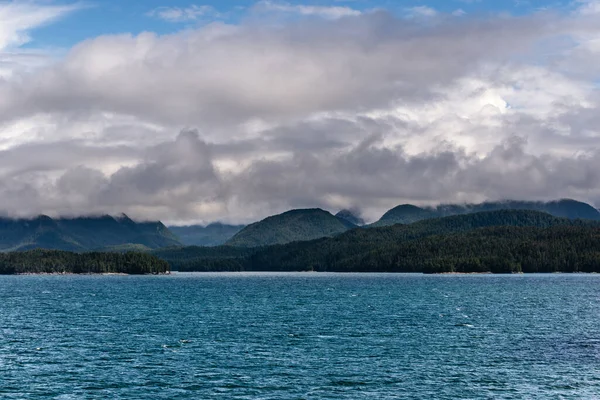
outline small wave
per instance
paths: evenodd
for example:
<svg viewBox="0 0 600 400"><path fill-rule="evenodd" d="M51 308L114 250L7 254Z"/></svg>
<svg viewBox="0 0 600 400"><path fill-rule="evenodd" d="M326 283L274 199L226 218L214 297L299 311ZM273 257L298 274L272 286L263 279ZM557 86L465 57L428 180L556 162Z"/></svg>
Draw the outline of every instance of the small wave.
<svg viewBox="0 0 600 400"><path fill-rule="evenodd" d="M462 323L458 323L460 324L455 324L456 327L461 327L474 328L474 326L470 324Z"/></svg>
<svg viewBox="0 0 600 400"><path fill-rule="evenodd" d="M336 380L338 381L332 381L332 384L336 386L363 386L367 385L367 383L363 381L342 380Z"/></svg>

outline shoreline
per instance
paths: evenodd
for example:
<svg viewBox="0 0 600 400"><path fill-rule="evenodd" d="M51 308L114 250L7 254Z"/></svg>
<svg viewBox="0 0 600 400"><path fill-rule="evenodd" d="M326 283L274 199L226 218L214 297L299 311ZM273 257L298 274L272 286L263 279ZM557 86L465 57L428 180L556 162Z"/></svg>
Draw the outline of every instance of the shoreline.
<svg viewBox="0 0 600 400"><path fill-rule="evenodd" d="M422 273L425 275L517 275L518 273L495 274L492 272L442 272L440 273Z"/></svg>
<svg viewBox="0 0 600 400"><path fill-rule="evenodd" d="M249 274L273 274L280 275L293 274L318 275L336 274L337 275L409 275L416 276L420 275L425 276L460 276L515 275L597 275L597 272L536 272L526 273L522 272L516 273L471 272L452 272L434 273L412 272L351 272L329 271L171 271L163 273L133 274L121 273L75 273L69 272L57 273L48 273L44 272L36 273L32 272L8 274L0 274L0 276L169 276L181 274L195 274L199 275L218 274L240 275Z"/></svg>
<svg viewBox="0 0 600 400"><path fill-rule="evenodd" d="M84 273L62 272L55 272L51 273L43 272L35 273L37 272L25 272L23 273L5 274L2 276L143 276L166 275L171 275L171 272L159 273L138 274L118 273Z"/></svg>

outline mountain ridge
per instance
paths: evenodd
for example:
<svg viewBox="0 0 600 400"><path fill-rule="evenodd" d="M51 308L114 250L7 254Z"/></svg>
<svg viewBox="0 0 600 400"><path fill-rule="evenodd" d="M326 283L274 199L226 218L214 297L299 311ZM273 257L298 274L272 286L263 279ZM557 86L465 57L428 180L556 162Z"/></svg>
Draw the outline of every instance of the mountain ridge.
<svg viewBox="0 0 600 400"><path fill-rule="evenodd" d="M508 257L515 252L523 252L529 247L538 249L543 254L549 254L554 251L551 247L551 242L563 246L567 245L565 252L571 257L577 257L577 251L581 251L581 256L600 260L593 252L597 246L600 256L600 242L592 248L586 249L580 243L588 243L594 235L600 237L600 221L595 221L554 217L547 213L529 210L500 210L453 216L420 221L409 225L397 225L368 229L353 229L336 236L249 249L226 246L208 249L199 247L174 249L166 252L159 250L153 253L171 263L173 268L189 271L301 271L306 270L348 272L426 272L418 269L419 254L427 255L429 261L440 260L442 268L444 252L452 252L452 238L459 238L457 244L466 249L463 254L452 254L452 270L458 270L461 259L477 264L480 257L485 257L484 263L503 263L492 258L501 255ZM486 254L481 253L477 246L469 245L469 241L478 239L478 231L485 240ZM561 242L560 234L568 235L579 243L577 248L569 249L567 242ZM537 253L528 251L527 259L539 267L543 259L534 259ZM444 249L435 250L437 242L444 243ZM411 250L410 259L403 253L404 249ZM543 242L535 242L537 235L542 235ZM412 269L405 269L402 263L410 264ZM517 235L524 235L520 240ZM510 243L505 248L503 243Z"/></svg>
<svg viewBox="0 0 600 400"><path fill-rule="evenodd" d="M14 219L5 217L0 219L0 252L30 250L39 248L80 252L108 248L113 246L140 245L151 249L155 248L181 245L178 239L160 221L150 222L135 222L123 214L117 218L107 215L58 218L52 218L46 215L42 215L28 219L24 218Z"/></svg>
<svg viewBox="0 0 600 400"><path fill-rule="evenodd" d="M410 204L405 204L395 207L388 211L376 222L368 226L371 227L379 227L393 225L399 223L404 224L408 224L427 219L439 218L448 216L470 214L487 211L510 210L530 210L544 212L554 216L572 219L581 219L600 220L600 211L586 203L571 199L562 199L545 202L535 201L506 200L491 202L485 202L477 204L443 204L433 207L420 207Z"/></svg>

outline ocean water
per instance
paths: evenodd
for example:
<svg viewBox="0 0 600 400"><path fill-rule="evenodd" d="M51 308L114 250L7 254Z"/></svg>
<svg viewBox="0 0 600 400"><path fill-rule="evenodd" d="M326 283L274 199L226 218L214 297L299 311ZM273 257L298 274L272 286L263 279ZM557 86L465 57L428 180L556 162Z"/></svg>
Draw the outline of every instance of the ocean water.
<svg viewBox="0 0 600 400"><path fill-rule="evenodd" d="M0 399L429 399L600 399L600 275L435 276L410 275L266 274L175 274L171 276L0 276Z"/></svg>

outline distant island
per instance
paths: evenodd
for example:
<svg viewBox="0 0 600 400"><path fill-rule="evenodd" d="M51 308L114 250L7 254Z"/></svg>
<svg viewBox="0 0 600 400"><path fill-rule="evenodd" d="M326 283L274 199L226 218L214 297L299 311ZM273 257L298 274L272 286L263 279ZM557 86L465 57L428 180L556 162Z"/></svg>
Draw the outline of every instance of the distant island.
<svg viewBox="0 0 600 400"><path fill-rule="evenodd" d="M31 274L127 274L135 275L152 274L165 274L170 272L170 265L165 261L145 253L115 253L108 252L76 253L52 250L30 250L32 251L20 252L0 253L0 275Z"/></svg>

